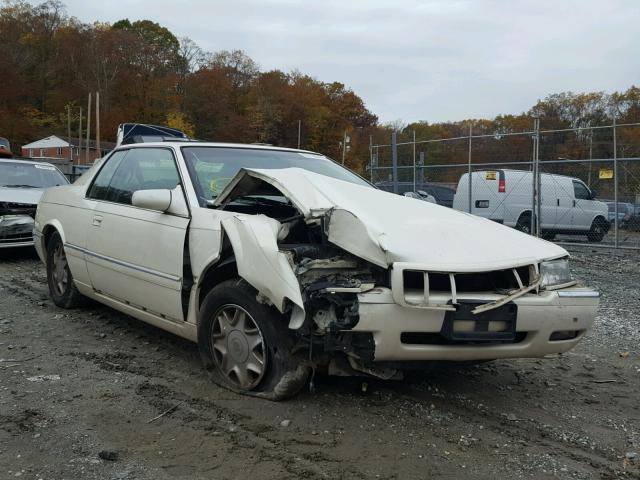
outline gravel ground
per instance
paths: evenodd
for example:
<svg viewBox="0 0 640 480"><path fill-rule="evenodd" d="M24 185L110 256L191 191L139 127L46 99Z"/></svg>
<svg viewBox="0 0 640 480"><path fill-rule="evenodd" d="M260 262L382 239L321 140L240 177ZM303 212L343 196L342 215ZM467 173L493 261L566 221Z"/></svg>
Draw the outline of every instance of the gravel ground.
<svg viewBox="0 0 640 480"><path fill-rule="evenodd" d="M595 328L573 352L545 359L499 361L476 366L439 367L401 382L370 381L365 393L361 379L328 377L316 378L316 393L305 392L291 401L277 403L238 396L210 384L204 377L195 345L97 304L71 311L57 309L48 299L43 268L29 250L3 255L0 259L0 478L57 479L308 479L519 478L558 478L581 479L640 478L640 255L633 253L614 254L585 249L575 250L573 264L576 276L602 291L602 304Z"/></svg>

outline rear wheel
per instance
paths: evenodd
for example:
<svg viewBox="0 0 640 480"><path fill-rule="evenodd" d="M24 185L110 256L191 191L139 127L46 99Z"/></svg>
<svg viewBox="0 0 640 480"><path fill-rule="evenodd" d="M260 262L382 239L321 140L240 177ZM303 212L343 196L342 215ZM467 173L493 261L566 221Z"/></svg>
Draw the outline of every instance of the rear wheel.
<svg viewBox="0 0 640 480"><path fill-rule="evenodd" d="M587 234L588 241L594 243L602 241L607 231L605 221L601 219L596 218L593 222L591 228Z"/></svg>
<svg viewBox="0 0 640 480"><path fill-rule="evenodd" d="M47 246L47 279L50 295L55 305L64 308L72 308L78 306L82 301L83 297L77 289L74 283L72 274L69 268L63 242L59 233L55 232L48 241Z"/></svg>
<svg viewBox="0 0 640 480"><path fill-rule="evenodd" d="M519 218L516 224L516 229L522 232L527 234L531 234L531 214L529 213L523 213Z"/></svg>
<svg viewBox="0 0 640 480"><path fill-rule="evenodd" d="M224 387L237 392L277 400L281 400L295 395L306 384L309 369L292 354L293 340L286 323L286 318L272 307L257 301L256 291L240 278L223 282L215 287L207 294L200 311L198 333L198 341L201 357L214 382Z"/></svg>

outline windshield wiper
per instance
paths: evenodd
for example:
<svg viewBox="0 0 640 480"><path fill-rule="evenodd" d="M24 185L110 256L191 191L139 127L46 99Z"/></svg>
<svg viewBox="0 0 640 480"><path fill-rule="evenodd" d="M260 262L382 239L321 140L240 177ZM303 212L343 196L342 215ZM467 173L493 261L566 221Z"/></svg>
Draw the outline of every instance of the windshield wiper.
<svg viewBox="0 0 640 480"><path fill-rule="evenodd" d="M268 206L288 206L292 204L288 201L280 201L267 198L263 197L239 197L228 203L232 204L235 203L256 204Z"/></svg>
<svg viewBox="0 0 640 480"><path fill-rule="evenodd" d="M40 187L32 185L22 184L10 184L6 185L2 185L2 187L13 188L40 188Z"/></svg>

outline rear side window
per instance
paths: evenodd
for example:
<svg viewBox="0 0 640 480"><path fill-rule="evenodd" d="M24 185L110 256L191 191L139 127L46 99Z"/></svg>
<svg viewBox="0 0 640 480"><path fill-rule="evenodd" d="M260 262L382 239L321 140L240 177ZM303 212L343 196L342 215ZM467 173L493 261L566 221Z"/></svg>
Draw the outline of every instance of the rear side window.
<svg viewBox="0 0 640 480"><path fill-rule="evenodd" d="M101 200L130 205L134 192L139 190L162 189L174 189L180 182L179 176L172 152L168 149L141 148L117 152L109 158L108 162L99 174L89 192L89 197Z"/></svg>
<svg viewBox="0 0 640 480"><path fill-rule="evenodd" d="M587 187L582 183L574 180L573 182L575 197L577 199L583 199L587 200L590 199L590 193Z"/></svg>

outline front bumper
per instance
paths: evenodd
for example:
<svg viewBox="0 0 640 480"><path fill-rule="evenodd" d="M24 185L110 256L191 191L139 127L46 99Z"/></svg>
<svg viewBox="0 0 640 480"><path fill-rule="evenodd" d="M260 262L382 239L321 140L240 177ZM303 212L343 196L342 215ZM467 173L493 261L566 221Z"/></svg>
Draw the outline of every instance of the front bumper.
<svg viewBox="0 0 640 480"><path fill-rule="evenodd" d="M441 333L446 311L436 309L405 306L395 303L390 289L378 288L359 295L359 322L351 331L370 332L373 336L375 347L374 361L466 361L526 357L541 357L549 354L566 352L575 346L593 324L599 300L599 293L579 286L555 291L543 291L538 294L528 294L518 298L514 302L517 306L516 331L519 339L511 343L444 344L428 343L409 343L406 339L421 336L416 334ZM459 293L459 300L480 300L488 303L501 298L498 294ZM568 340L550 340L552 333L565 331L575 332L576 336ZM433 298L434 303L446 303L450 297L443 295L441 299Z"/></svg>
<svg viewBox="0 0 640 480"><path fill-rule="evenodd" d="M33 246L33 233L34 222L33 218L27 215L8 215L4 216L0 216L0 249Z"/></svg>

